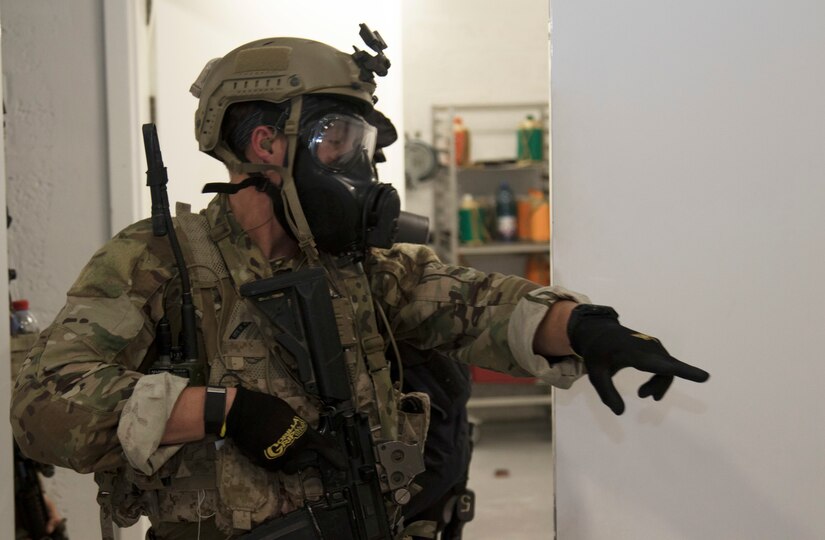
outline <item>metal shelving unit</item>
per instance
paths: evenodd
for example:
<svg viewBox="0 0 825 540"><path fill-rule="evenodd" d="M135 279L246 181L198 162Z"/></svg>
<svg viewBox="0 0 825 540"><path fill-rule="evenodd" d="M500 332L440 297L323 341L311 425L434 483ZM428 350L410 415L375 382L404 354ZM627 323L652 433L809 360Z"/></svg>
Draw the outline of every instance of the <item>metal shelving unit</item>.
<svg viewBox="0 0 825 540"><path fill-rule="evenodd" d="M505 242L495 241L479 245L459 245L456 251L459 256L464 255L487 255L547 253L549 244L542 242Z"/></svg>
<svg viewBox="0 0 825 540"><path fill-rule="evenodd" d="M521 104L473 105L441 105L432 107L433 143L447 163L434 181L434 244L440 256L448 263L465 263L476 266L475 261L466 259L475 256L549 254L549 243L492 241L479 245L460 244L458 232L458 212L461 195L468 193L476 197L494 197L500 183L506 180L517 195L526 194L528 189L535 188L545 191L549 190L548 139L546 131L549 124L547 103L526 103ZM518 125L530 113L544 126L545 161L541 162L520 163L516 161L516 133ZM460 115L470 132L470 165L457 166L454 153L453 119ZM499 270L488 266L485 270Z"/></svg>
<svg viewBox="0 0 825 540"><path fill-rule="evenodd" d="M440 155L443 167L434 181L434 194L433 231L434 245L443 261L454 264L466 264L488 272L522 273L528 256L536 254L550 254L550 242L510 242L494 241L472 245L460 243L458 231L458 210L462 195L468 193L476 197L494 197L500 183L506 180L517 195L523 195L531 188L549 191L548 137L549 111L546 103L524 103L488 105L441 105L432 107L433 143ZM486 384L481 389L476 383L468 407L477 413L484 409L535 406L552 408L552 387L542 383L532 385L503 383L493 388ZM529 114L538 120L544 128L544 162L517 163L516 135L519 123ZM470 134L470 164L457 167L454 153L453 120L457 115L461 117Z"/></svg>

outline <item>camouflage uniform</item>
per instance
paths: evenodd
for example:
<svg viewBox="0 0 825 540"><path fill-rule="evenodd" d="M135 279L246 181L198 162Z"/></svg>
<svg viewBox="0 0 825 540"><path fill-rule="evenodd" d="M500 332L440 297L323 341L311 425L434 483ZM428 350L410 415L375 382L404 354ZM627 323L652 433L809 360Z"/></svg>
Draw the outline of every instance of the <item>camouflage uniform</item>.
<svg viewBox="0 0 825 540"><path fill-rule="evenodd" d="M152 358L155 324L166 310L174 324L180 286L168 239L153 236L149 219L126 228L94 255L69 292L65 306L31 351L15 384L12 405L12 427L22 450L35 460L97 474L118 524L130 525L142 514L149 515L155 527L162 522L196 522L212 515L223 532L238 532L291 510L322 493L319 478L270 472L253 466L237 452L230 439L218 450L212 438L183 445L159 446L172 407L188 381L167 374L143 375ZM381 305L396 339L420 349L439 349L452 359L519 376L534 376L565 389L584 372L581 361L573 356L551 364L531 351L536 327L554 301L564 298L586 303L588 298L556 287L540 288L524 279L442 264L428 247L400 244L388 250L374 250L364 265L372 298L356 279L342 297L353 308L352 339L363 333L363 326L374 325L372 300ZM204 238L183 240L186 255L194 248L218 251L229 274L223 277L215 269L195 267L188 257L200 328L215 328L207 319L216 315L229 321L218 336L201 335L201 352L210 362L210 384L242 386L281 397L313 425L318 419L317 401L304 393L295 376L291 359L271 338L266 323L243 302L227 303L240 285L301 264L298 260L270 264L239 226L222 194L207 207ZM349 352L346 360L360 408L380 400L365 374L364 355ZM234 313L222 313L232 304Z"/></svg>

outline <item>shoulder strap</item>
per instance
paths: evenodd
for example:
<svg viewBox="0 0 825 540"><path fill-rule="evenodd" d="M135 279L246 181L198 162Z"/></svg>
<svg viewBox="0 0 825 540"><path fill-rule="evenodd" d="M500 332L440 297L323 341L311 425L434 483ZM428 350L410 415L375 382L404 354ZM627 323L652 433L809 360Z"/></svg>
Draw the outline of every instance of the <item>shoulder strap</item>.
<svg viewBox="0 0 825 540"><path fill-rule="evenodd" d="M175 221L185 241L180 243L184 251L194 296L199 299L203 343L206 348L207 361L214 358L218 350L214 337L221 335L216 307L216 303L227 300L221 293L222 287L232 287L229 272L218 247L211 239L209 223L205 215L191 213L189 204L177 203Z"/></svg>
<svg viewBox="0 0 825 540"><path fill-rule="evenodd" d="M193 290L193 298L199 305L199 313L202 318L203 331L217 330L216 314L214 308L215 292L220 286L220 282L230 277L219 250L210 239L208 220L204 215L191 213L191 205L187 203L177 202L175 208L176 214L173 221L182 241L180 242ZM152 354L147 354L138 369L139 373L147 373L155 359ZM206 358L212 358L211 349ZM204 336L212 335L204 332ZM204 339L208 346L209 341Z"/></svg>
<svg viewBox="0 0 825 540"><path fill-rule="evenodd" d="M215 243L210 239L210 230L207 218L203 215L191 213L190 205L182 203L176 203L176 222L186 238L185 246L188 250L190 257L187 261L193 287L215 286L220 280L229 278L229 273L220 251Z"/></svg>
<svg viewBox="0 0 825 540"><path fill-rule="evenodd" d="M336 286L343 289L341 293L352 302L333 302L337 320L345 319L354 315L343 311L355 309L354 321L358 321L357 331L375 393L376 405L382 436L385 440L398 440L398 415L395 390L391 380L389 365L384 352L384 341L378 330L369 284L362 267L350 265L339 267L333 263L326 267L332 270Z"/></svg>

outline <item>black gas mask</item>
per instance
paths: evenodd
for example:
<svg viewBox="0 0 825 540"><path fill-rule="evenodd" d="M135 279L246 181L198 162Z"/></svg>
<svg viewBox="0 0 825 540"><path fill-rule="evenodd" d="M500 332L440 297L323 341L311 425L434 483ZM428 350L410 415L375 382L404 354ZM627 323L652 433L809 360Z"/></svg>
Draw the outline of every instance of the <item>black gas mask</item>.
<svg viewBox="0 0 825 540"><path fill-rule="evenodd" d="M377 130L359 115L341 112L328 112L307 122L300 133L292 171L301 205L318 247L323 251L335 254L361 251L369 247L389 248L397 239L399 226L400 201L397 191L391 185L377 182L373 162ZM276 216L287 229L282 204L275 204Z"/></svg>
<svg viewBox="0 0 825 540"><path fill-rule="evenodd" d="M375 126L348 107L322 99L307 99L306 110L301 119L294 162L291 172L302 210L318 248L334 255L363 253L371 247L388 248L397 242L426 243L428 236L428 218L400 211L400 201L397 191L389 184L378 182L374 163L378 131ZM231 193L252 186L267 193L272 200L275 215L283 228L295 240L295 235L287 218L287 212L280 189L258 172L239 184L208 184L203 190ZM281 120L289 115L287 110L280 114ZM276 130L282 121L273 121Z"/></svg>

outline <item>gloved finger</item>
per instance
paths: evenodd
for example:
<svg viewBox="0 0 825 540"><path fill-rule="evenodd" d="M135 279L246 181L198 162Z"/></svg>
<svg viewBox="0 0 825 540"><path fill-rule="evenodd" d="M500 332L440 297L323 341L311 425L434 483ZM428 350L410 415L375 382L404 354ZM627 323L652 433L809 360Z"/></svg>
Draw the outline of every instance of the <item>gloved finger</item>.
<svg viewBox="0 0 825 540"><path fill-rule="evenodd" d="M673 376L696 382L705 382L709 377L709 373L701 369L686 363L682 362L671 356L652 353L637 353L627 352L629 357L626 365L634 367L640 370L656 374L667 375Z"/></svg>
<svg viewBox="0 0 825 540"><path fill-rule="evenodd" d="M655 375L638 389L638 396L641 398L652 396L655 401L660 401L669 388L673 381L674 377L669 375Z"/></svg>
<svg viewBox="0 0 825 540"><path fill-rule="evenodd" d="M621 415L624 411L624 403L619 393L613 384L609 373L605 372L598 372L596 373L589 373L589 379L592 385L596 390L602 402L606 405L617 415Z"/></svg>

